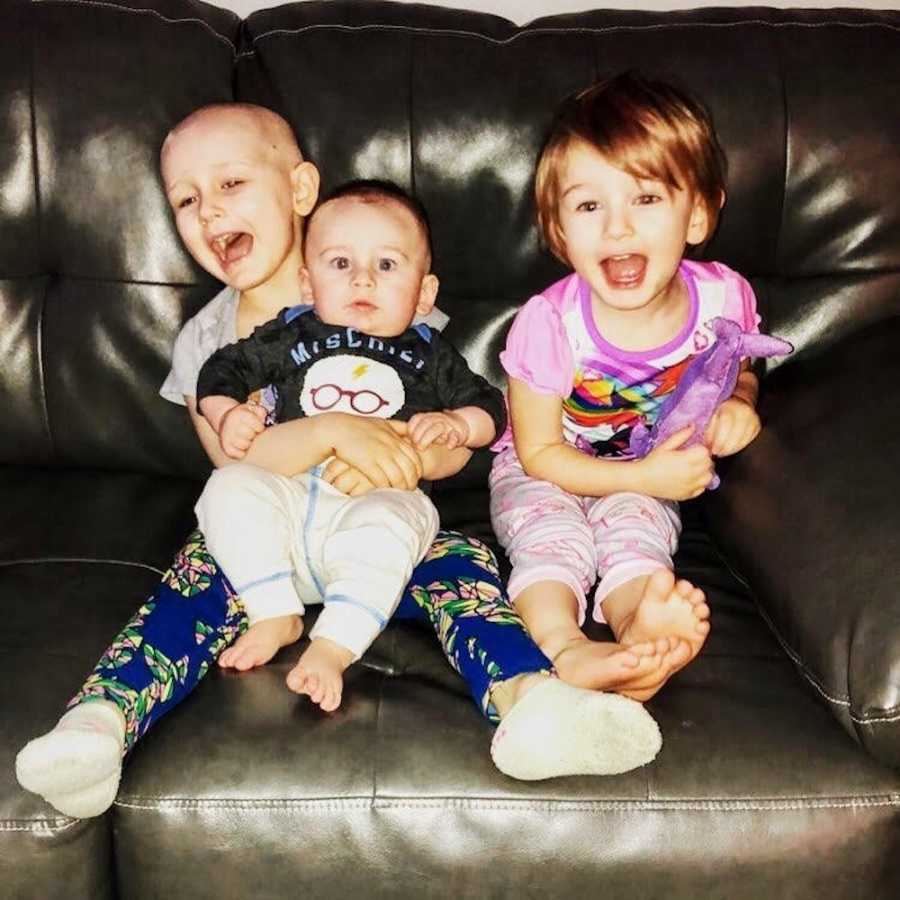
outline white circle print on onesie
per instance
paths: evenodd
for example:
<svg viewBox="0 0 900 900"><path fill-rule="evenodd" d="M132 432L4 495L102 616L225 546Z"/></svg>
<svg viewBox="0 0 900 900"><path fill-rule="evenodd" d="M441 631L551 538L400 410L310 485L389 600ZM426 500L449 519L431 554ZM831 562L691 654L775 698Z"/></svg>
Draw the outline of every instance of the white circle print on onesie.
<svg viewBox="0 0 900 900"><path fill-rule="evenodd" d="M405 404L405 390L398 373L391 367L381 362L369 358L353 355L338 355L316 361L306 373L300 396L300 405L306 417L332 411L388 419L398 412Z"/></svg>

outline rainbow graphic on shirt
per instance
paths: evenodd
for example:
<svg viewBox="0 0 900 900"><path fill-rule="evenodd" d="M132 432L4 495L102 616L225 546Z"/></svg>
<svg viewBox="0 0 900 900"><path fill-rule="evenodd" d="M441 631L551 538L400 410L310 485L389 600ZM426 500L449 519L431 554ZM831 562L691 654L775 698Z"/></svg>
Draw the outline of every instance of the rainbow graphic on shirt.
<svg viewBox="0 0 900 900"><path fill-rule="evenodd" d="M693 357L688 357L672 366L650 373L644 371L634 380L597 373L587 372L581 368L576 371L573 391L563 402L564 428L567 439L583 450L591 449L596 455L617 456L628 455L628 438L633 427L642 421L649 426L654 422L663 401L674 389Z"/></svg>

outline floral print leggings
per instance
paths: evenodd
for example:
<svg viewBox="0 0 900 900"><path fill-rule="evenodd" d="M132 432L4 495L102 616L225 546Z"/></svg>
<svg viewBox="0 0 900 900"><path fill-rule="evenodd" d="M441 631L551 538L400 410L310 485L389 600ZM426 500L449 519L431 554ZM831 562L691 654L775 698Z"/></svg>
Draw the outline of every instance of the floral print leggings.
<svg viewBox="0 0 900 900"><path fill-rule="evenodd" d="M224 649L248 628L241 601L207 550L201 532L194 531L155 590L114 640L68 707L100 698L116 703L126 719L126 753L151 726L192 692ZM510 605L492 551L483 542L449 531L440 531L423 561L415 569L394 618L430 621L451 666L464 678L477 705L492 722L498 719L489 697L492 684L525 673L552 671L551 663L531 640L520 617Z"/></svg>

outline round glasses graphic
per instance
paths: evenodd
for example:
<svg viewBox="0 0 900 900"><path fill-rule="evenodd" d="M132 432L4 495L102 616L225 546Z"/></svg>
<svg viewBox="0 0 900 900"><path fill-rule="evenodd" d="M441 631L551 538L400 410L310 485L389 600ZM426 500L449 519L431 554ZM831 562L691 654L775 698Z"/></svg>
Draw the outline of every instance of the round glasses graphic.
<svg viewBox="0 0 900 900"><path fill-rule="evenodd" d="M356 391L345 390L334 384L327 383L317 386L310 391L311 400L316 409L320 411L328 411L340 402L342 397L348 397L352 410L361 415L372 415L376 413L384 406L388 405L390 401L383 399L377 392L367 389Z"/></svg>

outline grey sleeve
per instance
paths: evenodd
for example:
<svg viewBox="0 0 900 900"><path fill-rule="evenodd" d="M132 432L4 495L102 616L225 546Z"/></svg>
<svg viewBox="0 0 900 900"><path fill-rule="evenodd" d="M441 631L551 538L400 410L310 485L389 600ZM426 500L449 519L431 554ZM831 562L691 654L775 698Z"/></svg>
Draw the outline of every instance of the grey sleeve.
<svg viewBox="0 0 900 900"><path fill-rule="evenodd" d="M198 323L194 318L186 323L177 336L173 351L171 368L159 391L160 395L165 399L180 405L185 406L184 396L196 396L197 381L200 369L206 357L198 343L199 333Z"/></svg>

